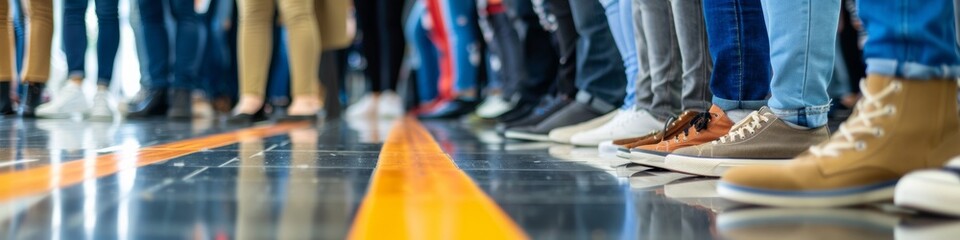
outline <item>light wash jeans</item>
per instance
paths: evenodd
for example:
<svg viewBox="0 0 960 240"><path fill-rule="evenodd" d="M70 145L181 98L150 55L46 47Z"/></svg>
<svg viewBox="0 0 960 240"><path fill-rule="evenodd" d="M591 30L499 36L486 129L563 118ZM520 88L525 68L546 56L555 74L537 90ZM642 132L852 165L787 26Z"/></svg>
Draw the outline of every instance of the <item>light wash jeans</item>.
<svg viewBox="0 0 960 240"><path fill-rule="evenodd" d="M801 126L814 128L826 125L830 102L830 98L827 92L828 83L832 76L834 67L837 30L839 20L840 0L824 0L820 1L806 0L761 0L770 43L770 58L773 71L771 83L771 97L768 104L772 111L785 121Z"/></svg>
<svg viewBox="0 0 960 240"><path fill-rule="evenodd" d="M952 0L935 0L925 1L921 4L906 0L859 0L858 6L862 20L869 37L864 48L864 57L867 63L867 73L872 74L879 74L919 80L934 79L954 79L960 77L960 55L957 51L956 21Z"/></svg>
<svg viewBox="0 0 960 240"><path fill-rule="evenodd" d="M606 11L607 20L616 45L622 58L627 80L625 91L626 92L621 109L632 109L636 104L637 80L639 69L637 53L636 47L633 22L632 5L630 0L600 0Z"/></svg>

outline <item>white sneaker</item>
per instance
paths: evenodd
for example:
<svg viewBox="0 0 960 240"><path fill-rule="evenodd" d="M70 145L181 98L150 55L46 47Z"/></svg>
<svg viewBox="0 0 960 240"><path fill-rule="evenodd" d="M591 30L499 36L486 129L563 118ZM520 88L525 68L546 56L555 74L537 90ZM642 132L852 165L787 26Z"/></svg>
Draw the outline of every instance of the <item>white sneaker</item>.
<svg viewBox="0 0 960 240"><path fill-rule="evenodd" d="M346 110L346 116L350 118L362 118L371 117L376 115L376 108L377 100L373 94L365 94L360 100L353 104L349 106Z"/></svg>
<svg viewBox="0 0 960 240"><path fill-rule="evenodd" d="M403 100L399 95L391 91L385 91L380 94L379 98L379 102L377 105L377 115L381 118L395 118L403 116L404 113Z"/></svg>
<svg viewBox="0 0 960 240"><path fill-rule="evenodd" d="M620 110L618 115L612 120L601 126L594 129L581 132L571 136L570 141L572 144L586 146L595 146L604 141L614 140L642 136L654 131L663 128L665 123L656 119L646 111L633 109L634 110Z"/></svg>
<svg viewBox="0 0 960 240"><path fill-rule="evenodd" d="M194 118L209 119L213 118L215 116L215 112L213 107L209 100L201 93L192 93L191 108L192 114Z"/></svg>
<svg viewBox="0 0 960 240"><path fill-rule="evenodd" d="M36 112L36 116L43 118L69 118L74 114L81 114L86 113L89 108L89 106L80 85L72 82L68 82L52 96L52 100L37 107Z"/></svg>
<svg viewBox="0 0 960 240"><path fill-rule="evenodd" d="M495 118L510 110L514 105L505 100L499 95L491 95L486 98L479 106L476 112L477 115L482 118L489 119Z"/></svg>
<svg viewBox="0 0 960 240"><path fill-rule="evenodd" d="M91 119L112 120L118 111L115 108L116 104L110 96L109 92L105 90L98 90L94 97L92 106L90 109L89 114Z"/></svg>
<svg viewBox="0 0 960 240"><path fill-rule="evenodd" d="M894 200L897 205L940 214L960 217L960 205L956 204L960 201L960 156L950 161L944 169L934 170L924 170L911 173L900 179L896 186Z"/></svg>
<svg viewBox="0 0 960 240"><path fill-rule="evenodd" d="M550 131L548 136L550 140L559 143L564 143L569 144L572 136L578 133L592 129L597 128L609 122L615 118L621 111L614 111L600 117L590 120L586 122L571 126L558 128Z"/></svg>

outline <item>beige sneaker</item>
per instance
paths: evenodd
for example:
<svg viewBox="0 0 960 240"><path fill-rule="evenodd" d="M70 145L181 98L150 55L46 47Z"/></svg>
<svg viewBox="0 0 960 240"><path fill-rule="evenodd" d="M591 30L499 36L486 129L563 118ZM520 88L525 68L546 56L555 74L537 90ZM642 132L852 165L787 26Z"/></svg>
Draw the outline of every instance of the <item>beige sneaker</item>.
<svg viewBox="0 0 960 240"><path fill-rule="evenodd" d="M813 129L798 129L790 126L782 120L769 109L765 107L752 113L745 119L733 127L729 133L718 140L708 143L686 148L678 149L666 157L664 169L704 176L720 177L727 169L736 166L763 165L777 165L784 164L805 151L811 146L826 141L829 137L829 132L826 126Z"/></svg>
<svg viewBox="0 0 960 240"><path fill-rule="evenodd" d="M946 79L913 80L907 81L887 76L871 75L862 84L863 98L857 105L855 114L848 119L830 140L811 148L788 164L779 166L750 166L733 168L727 171L718 187L718 192L722 197L746 203L788 207L830 207L860 204L891 199L894 193L894 186L902 176L914 170L940 167L952 157L960 154L960 120L957 115L956 86L954 82Z"/></svg>

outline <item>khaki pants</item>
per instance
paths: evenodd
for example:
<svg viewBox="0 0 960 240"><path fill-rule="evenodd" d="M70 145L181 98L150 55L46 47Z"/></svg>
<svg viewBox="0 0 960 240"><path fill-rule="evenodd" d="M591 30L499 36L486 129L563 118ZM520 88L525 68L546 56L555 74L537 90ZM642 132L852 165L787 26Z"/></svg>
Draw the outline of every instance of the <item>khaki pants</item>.
<svg viewBox="0 0 960 240"><path fill-rule="evenodd" d="M46 82L49 76L50 66L51 46L53 30L53 17L52 0L27 0L22 2L27 23L23 73L22 77L23 81L41 83ZM0 82L7 82L14 79L14 64L15 52L13 24L10 17L10 7L8 3L1 3L0 8Z"/></svg>
<svg viewBox="0 0 960 240"><path fill-rule="evenodd" d="M239 59L241 95L264 96L273 42L274 12L279 7L280 20L286 28L288 33L287 44L292 84L291 89L293 96L321 96L323 91L318 81L320 56L322 50L343 47L349 44L350 40L346 35L346 17L349 1L343 0L239 0Z"/></svg>

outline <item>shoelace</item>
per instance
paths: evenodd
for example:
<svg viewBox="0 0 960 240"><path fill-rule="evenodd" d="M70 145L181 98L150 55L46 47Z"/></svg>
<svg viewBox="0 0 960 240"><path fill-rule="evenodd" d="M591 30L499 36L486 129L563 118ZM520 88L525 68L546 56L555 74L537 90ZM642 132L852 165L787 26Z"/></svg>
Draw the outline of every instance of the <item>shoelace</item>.
<svg viewBox="0 0 960 240"><path fill-rule="evenodd" d="M895 113L896 109L893 105L883 105L880 100L901 89L902 84L898 82L894 82L886 87L875 95L865 91L863 93L863 99L856 107L858 114L841 125L835 137L826 143L820 146L814 146L810 148L810 152L816 157L830 156L834 157L845 151L853 149L860 151L867 149L866 143L857 139L857 135L867 134L871 134L875 137L879 137L883 135L883 129L878 127L874 127L872 120L878 117L891 115ZM865 83L861 81L861 88L866 89Z"/></svg>
<svg viewBox="0 0 960 240"><path fill-rule="evenodd" d="M696 132L700 132L708 127L710 122L712 119L712 115L708 112L699 113L695 115L688 125L689 127L683 130L683 134L679 134L674 137L674 141L678 143L681 141L681 135L684 142L689 140L690 129L693 128Z"/></svg>
<svg viewBox="0 0 960 240"><path fill-rule="evenodd" d="M717 144L737 141L739 139L746 139L747 133L754 134L762 125L762 124L770 121L769 117L762 115L757 111L755 111L746 117L749 121L737 125L727 134L723 136L719 139L712 142L712 144Z"/></svg>

